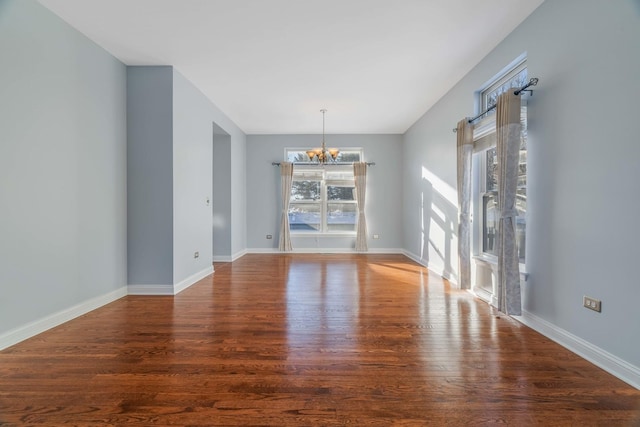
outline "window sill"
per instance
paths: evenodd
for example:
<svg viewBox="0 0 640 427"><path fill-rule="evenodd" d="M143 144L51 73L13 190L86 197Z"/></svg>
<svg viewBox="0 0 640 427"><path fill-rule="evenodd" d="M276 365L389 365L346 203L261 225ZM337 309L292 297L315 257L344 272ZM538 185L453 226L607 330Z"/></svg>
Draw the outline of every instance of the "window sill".
<svg viewBox="0 0 640 427"><path fill-rule="evenodd" d="M497 257L483 254L484 255L478 255L472 256L472 259L477 262L485 264L490 266L493 268L497 268L498 261ZM526 271L525 264L519 263L519 269L521 280L527 281L529 275Z"/></svg>

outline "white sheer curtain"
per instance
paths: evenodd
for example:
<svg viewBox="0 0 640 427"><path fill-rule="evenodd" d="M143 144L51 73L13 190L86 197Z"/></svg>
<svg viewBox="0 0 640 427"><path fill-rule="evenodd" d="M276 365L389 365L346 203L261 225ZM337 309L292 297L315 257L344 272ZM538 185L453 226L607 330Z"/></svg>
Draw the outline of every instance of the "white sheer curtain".
<svg viewBox="0 0 640 427"><path fill-rule="evenodd" d="M519 263L516 244L515 223L517 212L515 206L517 186L519 155L521 134L520 111L520 98L510 90L498 96L496 119L497 155L498 159L497 172L498 192L497 203L500 216L498 227L498 240L497 244L498 262L497 293L497 310L510 315L521 315L521 301Z"/></svg>
<svg viewBox="0 0 640 427"><path fill-rule="evenodd" d="M364 162L356 162L353 164L354 170L354 178L358 210L357 232L355 249L359 252L364 252L368 251L367 238L367 229L364 209L365 207L366 183L367 164Z"/></svg>
<svg viewBox="0 0 640 427"><path fill-rule="evenodd" d="M458 123L457 128L457 185L459 217L458 234L459 285L460 289L471 289L470 225L470 217L471 189L472 181L471 172L473 145L473 129L467 117Z"/></svg>
<svg viewBox="0 0 640 427"><path fill-rule="evenodd" d="M292 251L288 213L292 183L293 171L293 164L290 162L282 162L280 165L281 185L282 193L281 195L282 199L282 210L280 231L279 238L279 251Z"/></svg>

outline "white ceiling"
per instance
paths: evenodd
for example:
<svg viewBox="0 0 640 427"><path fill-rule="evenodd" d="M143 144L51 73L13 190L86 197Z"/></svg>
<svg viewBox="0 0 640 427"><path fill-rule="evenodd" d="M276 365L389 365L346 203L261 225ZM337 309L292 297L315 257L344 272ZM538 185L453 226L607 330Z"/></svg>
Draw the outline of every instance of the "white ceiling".
<svg viewBox="0 0 640 427"><path fill-rule="evenodd" d="M403 133L544 0L141 0L39 0L44 5L127 65L172 65L196 86L247 134L269 134L320 133L322 124L321 108L326 108L326 133Z"/></svg>

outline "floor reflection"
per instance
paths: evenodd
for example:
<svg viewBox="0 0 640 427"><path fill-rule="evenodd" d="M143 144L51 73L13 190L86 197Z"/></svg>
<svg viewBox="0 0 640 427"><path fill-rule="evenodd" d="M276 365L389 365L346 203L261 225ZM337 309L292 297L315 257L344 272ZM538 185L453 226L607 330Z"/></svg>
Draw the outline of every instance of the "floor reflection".
<svg viewBox="0 0 640 427"><path fill-rule="evenodd" d="M327 261L320 256L319 261L303 258L292 259L289 265L286 284L287 340L291 349L305 352L314 351L326 353L341 351L347 351L355 345L352 335L358 320L360 293L357 269L350 263L342 263L335 260Z"/></svg>

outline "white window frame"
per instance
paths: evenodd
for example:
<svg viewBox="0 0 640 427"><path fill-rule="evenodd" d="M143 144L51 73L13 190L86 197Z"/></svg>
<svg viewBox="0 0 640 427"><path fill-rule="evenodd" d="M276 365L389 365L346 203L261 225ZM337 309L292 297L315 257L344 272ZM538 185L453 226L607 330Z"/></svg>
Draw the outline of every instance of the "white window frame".
<svg viewBox="0 0 640 427"><path fill-rule="evenodd" d="M357 228L357 214L356 217L356 224L353 231L335 230L330 230L328 223L328 206L332 204L357 205L356 195L354 190L354 200L328 200L328 187L332 186L355 187L355 182L353 176L353 168L352 163L346 163L321 165L316 162L309 161L305 162L295 162L294 169L294 182L296 173L308 171L315 173L320 172L318 181L320 182L320 198L317 200L290 200L290 208L298 204L317 204L320 209L320 229L316 231L306 230L298 230L290 229L291 236L317 236L322 235L341 236L355 236ZM346 153L355 153L359 154L360 161L364 161L364 153L362 148L348 147L350 148L341 148L340 151ZM284 156L285 160L289 159L289 153L304 153L309 148L285 148ZM350 178L331 179L332 172L342 172L350 176ZM309 181L315 181L314 178Z"/></svg>
<svg viewBox="0 0 640 427"><path fill-rule="evenodd" d="M475 261L491 270L495 274L498 260L496 255L484 251L484 208L483 204L485 196L496 192L487 190L487 151L496 146L495 120L495 108L474 125L474 144L472 188L473 198L472 202L474 219L472 229L473 243L472 247ZM478 113L484 111L493 104L487 104L489 94L509 82L523 70L527 68L526 57L522 56L499 74L499 75L480 90L476 92L476 104ZM474 289L479 296L490 299L493 290L486 288L490 283L477 283L478 278L476 276ZM526 105L527 94L522 94L521 101L523 106L521 120L526 133L527 124ZM520 271L526 278L526 250L524 259L520 259ZM525 214L525 228L527 221L527 214Z"/></svg>

